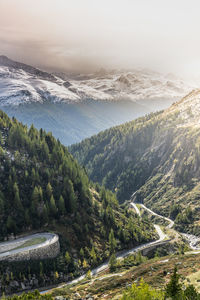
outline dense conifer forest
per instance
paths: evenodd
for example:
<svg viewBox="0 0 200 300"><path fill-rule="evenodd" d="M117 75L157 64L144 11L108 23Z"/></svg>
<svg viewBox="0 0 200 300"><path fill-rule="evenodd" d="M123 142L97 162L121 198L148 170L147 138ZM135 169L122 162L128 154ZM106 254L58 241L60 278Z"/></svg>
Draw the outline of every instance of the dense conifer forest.
<svg viewBox="0 0 200 300"><path fill-rule="evenodd" d="M60 238L61 250L60 256L49 263L42 262L42 268L39 261L29 263L30 270L24 267L26 263L8 263L6 270L1 262L0 268L2 293L12 280L25 281L35 273L39 285L54 284L65 279L70 279L87 270L92 266L96 266L109 256L114 245L115 251L133 246L157 238L153 226L147 220L143 221L132 212L120 207L114 193L102 187L89 181L85 169L80 166L64 146L50 134L41 129L39 131L32 126L28 128L13 118L12 120L0 110L0 166L1 170L0 177L0 236L2 241L13 235L17 236L34 232L51 231L58 233Z"/></svg>

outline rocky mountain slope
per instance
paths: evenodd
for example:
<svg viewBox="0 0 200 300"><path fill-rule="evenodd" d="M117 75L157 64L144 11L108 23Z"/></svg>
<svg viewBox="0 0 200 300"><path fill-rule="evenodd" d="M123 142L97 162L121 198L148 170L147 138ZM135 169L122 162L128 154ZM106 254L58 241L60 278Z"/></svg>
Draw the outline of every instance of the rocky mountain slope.
<svg viewBox="0 0 200 300"><path fill-rule="evenodd" d="M191 229L195 233L199 233L200 211L199 199L200 195L200 162L199 158L200 150L200 91L198 90L192 92L180 101L174 104L168 109L162 112L151 114L147 116L117 127L112 128L88 139L79 144L72 146L70 150L80 163L86 167L89 175L92 180L97 181L117 192L120 202L130 198L133 192L137 191L134 195L133 199L144 203L155 210L164 212L174 218L177 225L186 231ZM190 226L193 222L196 226Z"/></svg>

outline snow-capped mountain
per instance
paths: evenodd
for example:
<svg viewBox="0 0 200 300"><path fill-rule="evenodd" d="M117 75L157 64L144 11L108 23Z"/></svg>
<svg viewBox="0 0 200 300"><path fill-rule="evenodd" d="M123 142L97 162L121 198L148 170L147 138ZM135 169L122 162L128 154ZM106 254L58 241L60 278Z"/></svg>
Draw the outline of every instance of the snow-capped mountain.
<svg viewBox="0 0 200 300"><path fill-rule="evenodd" d="M41 128L50 131L66 145L79 142L83 139L113 126L118 125L144 115L151 112L167 108L175 101L195 88L196 86L183 81L173 75L169 75L165 76L151 71L144 70L140 70L130 72L126 71L109 71L101 70L94 74L50 74L28 65L13 61L4 56L0 56L0 109L4 110L10 117L15 117L29 126L33 123L38 129Z"/></svg>
<svg viewBox="0 0 200 300"><path fill-rule="evenodd" d="M5 56L0 56L0 106L15 105L38 102L43 103L48 100L53 103L62 102L72 103L90 99L94 100L107 101L129 100L136 101L143 99L174 99L179 98L186 94L196 87L194 84L189 84L178 78L169 75L165 76L155 72L140 70L130 72L126 71L102 71L86 76L81 75L71 78L67 75L59 74L53 75L28 65L13 61Z"/></svg>
<svg viewBox="0 0 200 300"><path fill-rule="evenodd" d="M93 89L100 91L109 96L112 100L127 99L131 100L136 101L143 99L167 99L171 98L178 99L190 92L192 90L198 87L194 82L187 82L183 80L172 74L165 75L155 72L148 70L136 70L132 71L120 70L111 71L111 72L106 71L102 71L91 75L86 79L79 79L79 85L80 87L85 86L90 87ZM77 76L77 81L79 78Z"/></svg>

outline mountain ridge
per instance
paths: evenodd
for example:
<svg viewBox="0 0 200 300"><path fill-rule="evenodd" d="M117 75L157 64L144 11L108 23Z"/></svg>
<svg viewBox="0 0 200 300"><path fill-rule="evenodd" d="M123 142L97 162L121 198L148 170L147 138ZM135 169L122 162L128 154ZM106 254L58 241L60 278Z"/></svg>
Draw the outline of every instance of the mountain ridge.
<svg viewBox="0 0 200 300"><path fill-rule="evenodd" d="M199 201L200 174L199 170L200 164L199 156L200 142L200 120L199 116L200 110L200 90L195 90L176 103L166 110L143 117L131 122L112 128L71 147L70 151L81 164L85 166L91 179L104 184L111 189L116 192L120 201L130 198L133 192L137 191L133 200L141 202L157 211L162 208L166 216L173 215L176 226L186 231L200 234L199 217L200 206Z"/></svg>
<svg viewBox="0 0 200 300"><path fill-rule="evenodd" d="M0 64L1 66L10 67L16 69L21 69L31 74L36 75L44 79L46 79L50 80L55 81L55 77L51 74L47 72L41 70L37 68L31 66L27 64L15 61L11 59L4 55L0 55Z"/></svg>
<svg viewBox="0 0 200 300"><path fill-rule="evenodd" d="M1 89L3 88L3 83L12 90L14 86L19 92L17 100L15 94L5 95L1 90L0 97L0 105L17 105L29 102L36 101L42 102L46 100L50 100L54 102L70 101L82 101L88 99L103 101L108 100L112 101L125 100L139 101L143 99L165 99L172 98L176 99L182 96L191 90L195 85L178 78L167 75L160 74L156 72L143 70L127 71L119 70L103 72L98 72L91 74L86 79L77 77L70 78L69 75L56 73L56 75L43 71L26 64L14 61L3 55L0 58L0 67Z"/></svg>

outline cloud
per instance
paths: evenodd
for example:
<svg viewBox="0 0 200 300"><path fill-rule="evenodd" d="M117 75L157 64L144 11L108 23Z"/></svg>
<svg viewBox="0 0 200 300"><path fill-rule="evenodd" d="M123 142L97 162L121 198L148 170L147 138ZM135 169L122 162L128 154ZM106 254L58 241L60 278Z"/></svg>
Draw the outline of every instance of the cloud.
<svg viewBox="0 0 200 300"><path fill-rule="evenodd" d="M199 33L200 21L198 13L200 6L199 1L191 0L189 4L188 0L169 0L164 2L159 0L83 0L0 0L0 52L13 58L41 67L58 70L90 71L100 67L119 68L149 67L156 70L192 73L199 72L199 68L194 66L200 66L200 46Z"/></svg>

